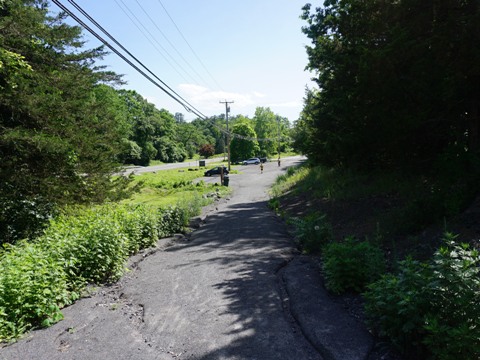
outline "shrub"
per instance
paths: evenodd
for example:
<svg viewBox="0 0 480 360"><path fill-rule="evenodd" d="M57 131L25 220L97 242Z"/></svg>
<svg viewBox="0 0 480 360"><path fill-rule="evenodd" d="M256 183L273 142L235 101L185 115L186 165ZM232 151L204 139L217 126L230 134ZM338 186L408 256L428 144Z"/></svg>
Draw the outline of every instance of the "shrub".
<svg viewBox="0 0 480 360"><path fill-rule="evenodd" d="M307 253L318 253L326 243L332 240L332 231L330 225L326 219L326 215L320 215L317 213L312 213L302 218L293 218L289 219L289 223L293 224L296 237L303 251Z"/></svg>
<svg viewBox="0 0 480 360"><path fill-rule="evenodd" d="M383 253L381 249L367 241L359 241L352 237L348 237L343 243L333 242L326 245L323 250L323 268L325 275L327 289L332 292L339 294L348 291L354 291L359 292L364 290L366 285L379 278L385 272L385 261Z"/></svg>
<svg viewBox="0 0 480 360"><path fill-rule="evenodd" d="M479 272L480 258L478 252L465 245L454 244L452 234L446 234L447 243L436 252L432 261L428 263L421 263L410 259L400 263L400 273L396 275L388 275L369 286L365 295L367 312L370 318L370 324L382 334L388 336L395 345L406 355L410 357L414 354L423 357L432 356L437 359L477 359L480 355L480 285Z"/></svg>
<svg viewBox="0 0 480 360"><path fill-rule="evenodd" d="M14 246L5 245L6 249L0 252L0 339L9 339L17 337L31 328L49 325L63 318L60 309L78 298L79 294L86 283L102 283L116 280L123 274L125 261L129 255L143 248L154 245L160 236L167 236L183 230L187 224L192 213L198 211L201 204L201 198L197 197L184 206L171 207L158 210L144 205L123 207L108 205L85 210L75 210L69 215L60 216L50 222L50 225L43 235L34 243L21 242Z"/></svg>
<svg viewBox="0 0 480 360"><path fill-rule="evenodd" d="M198 151L200 155L206 158L208 158L214 155L215 153L215 147L211 144L205 144L201 146L200 147Z"/></svg>
<svg viewBox="0 0 480 360"><path fill-rule="evenodd" d="M2 253L0 260L0 339L9 339L17 337L26 331L34 327L48 326L62 319L60 308L75 299L67 289L67 278L61 264L35 244L21 242L14 247L10 247Z"/></svg>
<svg viewBox="0 0 480 360"><path fill-rule="evenodd" d="M186 209L179 207L169 207L165 208L158 208L158 229L160 237L166 237L183 231L188 223L189 217Z"/></svg>
<svg viewBox="0 0 480 360"><path fill-rule="evenodd" d="M369 323L380 335L388 337L397 348L404 354L410 354L414 348L419 355L422 351L423 325L424 321L423 317L429 306L428 300L427 287L429 280L429 271L425 265L415 260L409 258L399 263L399 275L386 274L379 280L368 286L364 295L366 302L365 306L366 312L369 316Z"/></svg>
<svg viewBox="0 0 480 360"><path fill-rule="evenodd" d="M430 296L432 308L425 316L425 324L426 336L424 342L436 359L480 359L480 257L478 251L472 250L466 245L456 245L452 242L439 249L435 255L431 264L432 278L430 285L431 294Z"/></svg>
<svg viewBox="0 0 480 360"><path fill-rule="evenodd" d="M121 231L126 235L127 243L127 249L129 254L134 254L141 249L153 246L155 245L159 237L159 233L157 225L158 221L155 210L149 207L142 205L135 206L131 206L119 207L116 213L116 221L121 225Z"/></svg>
<svg viewBox="0 0 480 360"><path fill-rule="evenodd" d="M122 227L116 220L115 210L110 206L104 206L85 210L75 216L63 216L55 220L44 236L48 250L56 255L68 270L68 276L73 284L82 279L87 282L100 283L117 280L123 272L123 265L128 255L128 242L126 236L122 231Z"/></svg>

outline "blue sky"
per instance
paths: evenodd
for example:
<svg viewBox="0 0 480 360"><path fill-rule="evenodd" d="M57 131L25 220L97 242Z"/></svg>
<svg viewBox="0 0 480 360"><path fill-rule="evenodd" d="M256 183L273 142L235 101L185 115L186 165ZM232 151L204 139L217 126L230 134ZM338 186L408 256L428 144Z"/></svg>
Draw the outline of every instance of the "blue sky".
<svg viewBox="0 0 480 360"><path fill-rule="evenodd" d="M218 101L233 101L230 115L240 114L252 117L256 107L269 107L272 111L293 121L297 119L302 108L306 86L314 87L310 79L313 75L304 69L307 64L305 46L309 41L300 29L307 23L300 19L301 8L308 1L290 0L105 0L100 1L75 0L81 7L165 83L206 116L220 115L226 107ZM173 113L182 112L187 120L197 118L112 53L103 60L114 71L123 75L128 84L123 87L135 90L159 108L164 108ZM86 47L96 47L101 43L85 31ZM63 5L73 9L67 0L62 0ZM52 4L52 9L56 11L57 7Z"/></svg>

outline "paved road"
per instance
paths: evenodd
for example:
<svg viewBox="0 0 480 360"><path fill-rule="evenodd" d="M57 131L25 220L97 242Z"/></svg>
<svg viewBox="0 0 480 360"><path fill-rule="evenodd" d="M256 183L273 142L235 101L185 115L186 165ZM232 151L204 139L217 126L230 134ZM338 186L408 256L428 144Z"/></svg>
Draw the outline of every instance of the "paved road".
<svg viewBox="0 0 480 360"><path fill-rule="evenodd" d="M123 173L125 174L129 174L133 172L135 174L139 174L148 172L152 172L171 169L182 168L189 168L187 167L195 168L199 166L199 161L187 161L180 163L173 163L157 165L147 166L144 167L140 166L134 166L126 168ZM224 161L223 156L218 158L212 158L203 160L207 164Z"/></svg>
<svg viewBox="0 0 480 360"><path fill-rule="evenodd" d="M27 338L0 350L0 359L102 359L106 360L129 359L250 359L268 360L273 359L323 359L320 352L330 358L359 359L365 356L332 355L317 345L318 333L332 333L331 327L322 328L317 321L308 330L294 320L306 315L305 323L312 320L309 314L319 314L319 308L303 301L313 294L302 294L302 290L317 283L303 273L301 262L291 261L299 258L292 241L280 219L267 208L267 190L274 180L286 167L298 162L298 158L283 159L281 169L274 163L266 163L263 175L257 165L241 167L242 173L229 176L235 194L210 209L201 226L188 237L175 240L168 239L160 241L159 248L132 258L130 264L133 269L119 283L98 289L89 297L81 300L64 310L65 319L50 328L33 332ZM293 294L299 294L296 313L290 309L293 303L288 295L289 288ZM319 303L325 313L330 313L330 309ZM296 264L286 273L287 264ZM317 269L310 274L317 277ZM288 287L284 281L290 278ZM341 349L349 347L339 344Z"/></svg>

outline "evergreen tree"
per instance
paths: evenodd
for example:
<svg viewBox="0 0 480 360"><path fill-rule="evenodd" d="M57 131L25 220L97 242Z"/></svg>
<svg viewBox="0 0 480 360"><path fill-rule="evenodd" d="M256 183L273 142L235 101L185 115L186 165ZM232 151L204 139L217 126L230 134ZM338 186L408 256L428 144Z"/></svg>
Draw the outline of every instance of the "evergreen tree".
<svg viewBox="0 0 480 360"><path fill-rule="evenodd" d="M116 171L119 151L125 134L125 123L118 114L114 98L108 96L108 91L100 83L110 81L120 81L119 76L95 66L95 61L105 55L102 47L84 51L80 28L65 24L63 14L53 15L48 11L48 0L8 0L0 2L0 198L0 241L14 241L19 238L33 234L50 215L52 210L59 205L100 201L117 196L123 185L111 181L111 174Z"/></svg>

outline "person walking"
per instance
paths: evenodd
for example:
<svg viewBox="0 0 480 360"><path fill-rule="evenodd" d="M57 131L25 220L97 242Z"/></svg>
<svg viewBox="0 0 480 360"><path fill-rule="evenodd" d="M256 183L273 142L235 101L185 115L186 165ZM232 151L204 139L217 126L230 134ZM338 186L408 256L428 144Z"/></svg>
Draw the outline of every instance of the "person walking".
<svg viewBox="0 0 480 360"><path fill-rule="evenodd" d="M261 174L262 173L263 175L263 171L264 167L262 162L260 165Z"/></svg>

